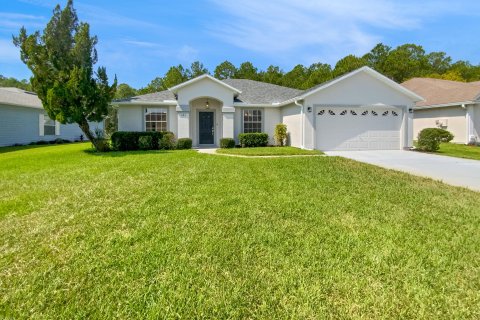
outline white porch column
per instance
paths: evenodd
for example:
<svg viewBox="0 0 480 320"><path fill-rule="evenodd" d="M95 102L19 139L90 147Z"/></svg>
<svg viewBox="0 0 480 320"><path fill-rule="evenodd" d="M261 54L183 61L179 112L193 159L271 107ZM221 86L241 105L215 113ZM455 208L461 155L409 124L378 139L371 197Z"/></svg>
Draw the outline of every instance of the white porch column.
<svg viewBox="0 0 480 320"><path fill-rule="evenodd" d="M474 125L473 120L474 114L474 106L469 104L466 108L466 142L467 144L471 142L475 139Z"/></svg>
<svg viewBox="0 0 480 320"><path fill-rule="evenodd" d="M176 109L177 113L178 120L177 129L177 138L191 138L190 135L190 109L189 105L177 105Z"/></svg>
<svg viewBox="0 0 480 320"><path fill-rule="evenodd" d="M407 133L407 140L405 146L405 147L409 148L413 147L413 140L417 137L413 137L413 123L414 113L413 106L411 106L406 108L407 116L407 129L406 127Z"/></svg>
<svg viewBox="0 0 480 320"><path fill-rule="evenodd" d="M222 136L219 138L234 138L234 122L235 108L233 107L224 106L223 108L222 106L222 124L223 122L222 131Z"/></svg>

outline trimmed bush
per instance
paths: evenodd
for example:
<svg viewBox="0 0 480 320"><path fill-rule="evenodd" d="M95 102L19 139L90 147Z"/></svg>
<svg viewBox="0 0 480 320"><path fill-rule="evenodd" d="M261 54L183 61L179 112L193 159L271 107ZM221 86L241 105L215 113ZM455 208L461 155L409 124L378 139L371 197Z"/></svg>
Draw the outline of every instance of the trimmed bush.
<svg viewBox="0 0 480 320"><path fill-rule="evenodd" d="M150 136L152 139L152 146L151 148L155 150L159 148L158 141L168 132L135 132L119 131L112 134L111 139L113 149L119 151L124 151L139 150L139 137L144 136Z"/></svg>
<svg viewBox="0 0 480 320"><path fill-rule="evenodd" d="M138 146L140 150L151 150L152 148L152 140L153 140L151 136L140 136L138 139Z"/></svg>
<svg viewBox="0 0 480 320"><path fill-rule="evenodd" d="M280 123L276 125L274 134L274 138L278 146L284 146L286 142L287 138L287 125L285 124Z"/></svg>
<svg viewBox="0 0 480 320"><path fill-rule="evenodd" d="M192 139L188 138L181 138L177 140L177 149L182 150L187 149L191 149L192 147Z"/></svg>
<svg viewBox="0 0 480 320"><path fill-rule="evenodd" d="M418 136L417 148L423 151L434 152L439 150L440 144L442 142L450 142L455 137L448 131L443 129L437 128L426 128L421 131Z"/></svg>
<svg viewBox="0 0 480 320"><path fill-rule="evenodd" d="M242 133L238 135L239 141L239 142L242 147L258 147L267 146L268 142L268 134L266 133Z"/></svg>
<svg viewBox="0 0 480 320"><path fill-rule="evenodd" d="M166 132L158 141L159 149L164 150L171 150L175 149L176 144L174 135L170 132Z"/></svg>
<svg viewBox="0 0 480 320"><path fill-rule="evenodd" d="M235 146L235 140L232 138L223 138L221 139L220 140L220 148L234 148Z"/></svg>

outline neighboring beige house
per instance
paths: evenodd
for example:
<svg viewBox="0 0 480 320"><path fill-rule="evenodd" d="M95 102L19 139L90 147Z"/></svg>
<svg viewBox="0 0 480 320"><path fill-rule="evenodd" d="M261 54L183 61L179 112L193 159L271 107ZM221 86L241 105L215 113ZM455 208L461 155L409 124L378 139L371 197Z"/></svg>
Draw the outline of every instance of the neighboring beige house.
<svg viewBox="0 0 480 320"><path fill-rule="evenodd" d="M414 109L413 132L415 139L422 129L436 127L446 129L455 135L453 142L459 143L480 142L480 81L467 83L454 81L428 78L414 78L401 84L408 89L422 96L425 100L417 103Z"/></svg>
<svg viewBox="0 0 480 320"><path fill-rule="evenodd" d="M270 143L274 144L273 137L276 124L283 123L287 125L290 145L308 149L333 150L366 150L399 149L411 147L413 139L412 131L413 111L416 102L423 99L418 95L368 67L364 67L338 78L310 89L303 91L251 80L237 79L220 80L208 75L203 75L183 83L164 91L115 101L111 104L118 106L118 131L172 131L177 138L191 138L195 147L217 147L221 138L233 138L237 140L238 134L246 132L266 132L270 137Z"/></svg>

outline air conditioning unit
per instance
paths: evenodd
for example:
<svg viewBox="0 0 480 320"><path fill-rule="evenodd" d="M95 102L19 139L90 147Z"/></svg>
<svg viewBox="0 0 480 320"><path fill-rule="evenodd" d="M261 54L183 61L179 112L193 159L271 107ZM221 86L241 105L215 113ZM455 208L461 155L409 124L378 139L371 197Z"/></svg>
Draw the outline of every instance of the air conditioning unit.
<svg viewBox="0 0 480 320"><path fill-rule="evenodd" d="M439 128L446 128L448 125L448 119L437 119L435 122L436 126Z"/></svg>

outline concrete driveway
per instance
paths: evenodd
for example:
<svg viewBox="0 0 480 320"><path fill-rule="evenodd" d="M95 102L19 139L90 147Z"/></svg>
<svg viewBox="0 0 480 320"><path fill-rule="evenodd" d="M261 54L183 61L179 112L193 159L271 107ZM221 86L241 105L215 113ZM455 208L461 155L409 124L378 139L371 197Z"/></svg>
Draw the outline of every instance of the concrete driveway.
<svg viewBox="0 0 480 320"><path fill-rule="evenodd" d="M480 161L456 158L452 157L428 154L410 151L390 150L384 150L380 151L338 151L324 152L330 156L339 156L371 164L390 169L398 170L421 176L443 181L448 184L465 187L476 191L480 191Z"/></svg>

